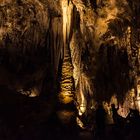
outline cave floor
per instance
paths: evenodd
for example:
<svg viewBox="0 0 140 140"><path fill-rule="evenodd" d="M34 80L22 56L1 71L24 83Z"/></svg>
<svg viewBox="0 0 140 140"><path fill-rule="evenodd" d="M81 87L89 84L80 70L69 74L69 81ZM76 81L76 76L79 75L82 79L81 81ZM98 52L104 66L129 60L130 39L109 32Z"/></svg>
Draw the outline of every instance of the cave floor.
<svg viewBox="0 0 140 140"><path fill-rule="evenodd" d="M1 123L0 130L0 140L54 140L58 139L65 140L139 140L139 136L138 132L137 135L133 130L132 134L131 132L125 132L121 129L112 131L112 127L111 130L109 127L111 126L108 126L107 131L104 135L95 135L94 132L90 132L85 130L78 130L78 131L74 129L73 130L69 129L69 131L64 129L61 129L57 126L52 126L55 128L49 128L45 123L41 125L23 126L22 125L17 128L15 127L9 127Z"/></svg>
<svg viewBox="0 0 140 140"><path fill-rule="evenodd" d="M0 87L0 96L1 94L0 101L0 140L54 140L58 139L65 140L139 140L139 133L140 127L130 126L129 124L124 127L118 127L114 125L107 125L105 129L104 133L97 133L96 131L84 130L81 129L76 126L72 125L70 127L66 125L62 125L55 116L56 115L50 115L51 109L51 103L49 106L49 103L44 100L27 98L22 95L19 95L12 93L4 87Z"/></svg>

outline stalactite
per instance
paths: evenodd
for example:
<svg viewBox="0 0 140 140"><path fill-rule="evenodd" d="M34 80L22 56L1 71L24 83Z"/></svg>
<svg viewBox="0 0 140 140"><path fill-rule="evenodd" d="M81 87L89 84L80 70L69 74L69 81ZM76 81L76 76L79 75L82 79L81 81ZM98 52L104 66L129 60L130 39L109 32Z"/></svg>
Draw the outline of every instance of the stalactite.
<svg viewBox="0 0 140 140"><path fill-rule="evenodd" d="M68 42L69 43L70 40L69 39L72 28L71 29L72 24L73 12L73 5L71 1L68 2L68 0L63 0L62 3L62 8L63 14L62 12L63 16L63 41L65 46Z"/></svg>

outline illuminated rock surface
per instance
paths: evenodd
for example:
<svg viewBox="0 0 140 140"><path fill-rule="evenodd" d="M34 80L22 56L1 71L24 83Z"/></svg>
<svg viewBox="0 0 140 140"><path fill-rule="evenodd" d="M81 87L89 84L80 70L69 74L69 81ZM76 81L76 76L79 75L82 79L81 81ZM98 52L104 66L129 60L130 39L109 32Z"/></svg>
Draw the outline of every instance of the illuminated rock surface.
<svg viewBox="0 0 140 140"><path fill-rule="evenodd" d="M122 128L122 133L113 129L111 125L113 123L112 119L111 104L115 104L116 108L119 107L118 114L125 118L129 113L129 108L140 110L140 17L139 13L140 9L140 5L139 0L0 0L0 97L0 113L1 111L0 122L2 127L0 127L0 139L12 140L17 139L25 140L32 139L45 139L53 137L55 139L62 136L62 139L69 137L69 132L73 130L71 138L88 139L93 138L96 132L95 121L95 113L98 105L102 103L108 115L107 120L108 125L106 137L108 140L110 132L112 138L120 139L121 135L123 139L129 139L137 137L131 127L128 131L132 133L125 138L126 128ZM79 123L83 124L84 131L77 130L76 116ZM45 135L45 131L51 132ZM14 135L16 130L18 135ZM56 136L52 135L56 132ZM66 134L63 134L64 129Z"/></svg>

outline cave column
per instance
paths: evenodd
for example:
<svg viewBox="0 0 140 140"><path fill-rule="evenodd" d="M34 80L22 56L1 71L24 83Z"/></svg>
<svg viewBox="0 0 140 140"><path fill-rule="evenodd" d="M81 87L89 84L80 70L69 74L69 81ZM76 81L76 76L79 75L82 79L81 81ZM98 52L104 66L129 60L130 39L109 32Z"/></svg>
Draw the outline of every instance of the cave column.
<svg viewBox="0 0 140 140"><path fill-rule="evenodd" d="M63 41L64 51L64 55L62 67L62 72L60 84L60 91L59 98L61 102L65 104L69 103L73 100L74 96L74 88L73 71L73 67L71 58L70 47L69 48L71 38L72 30L73 30L72 27L73 10L73 6L72 2L67 0L63 0L62 3L63 19Z"/></svg>
<svg viewBox="0 0 140 140"><path fill-rule="evenodd" d="M73 33L73 7L74 9L73 3L69 0L62 0L62 4L63 22L63 40L64 52L61 72L60 85L59 100L59 106L60 104L58 115L61 120L63 123L72 124L76 124L75 121L76 112L76 108L74 104L74 100L75 96L74 87L73 68L72 60L71 58L70 45L71 37ZM74 121L74 123L71 122Z"/></svg>

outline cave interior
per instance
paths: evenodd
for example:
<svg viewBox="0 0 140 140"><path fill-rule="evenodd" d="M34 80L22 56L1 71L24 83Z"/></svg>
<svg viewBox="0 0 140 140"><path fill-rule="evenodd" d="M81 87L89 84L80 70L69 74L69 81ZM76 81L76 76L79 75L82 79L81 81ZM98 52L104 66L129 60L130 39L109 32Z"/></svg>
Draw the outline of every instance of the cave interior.
<svg viewBox="0 0 140 140"><path fill-rule="evenodd" d="M120 139L127 140L139 140L140 118L140 45L140 0L0 0L0 140L49 140L64 139L89 140L94 139L100 140L104 139L116 140Z"/></svg>

